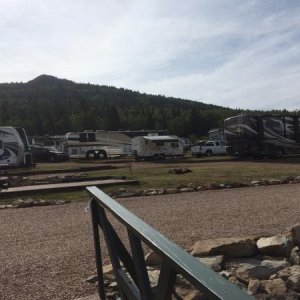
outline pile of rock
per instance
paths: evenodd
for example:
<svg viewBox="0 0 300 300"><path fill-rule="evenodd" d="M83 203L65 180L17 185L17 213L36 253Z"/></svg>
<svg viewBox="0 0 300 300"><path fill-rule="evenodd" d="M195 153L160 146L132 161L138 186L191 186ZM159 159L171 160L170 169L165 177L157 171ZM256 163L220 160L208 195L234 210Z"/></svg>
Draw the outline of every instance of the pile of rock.
<svg viewBox="0 0 300 300"><path fill-rule="evenodd" d="M192 172L190 169L186 168L171 168L173 169L169 169L168 173L171 174L183 174Z"/></svg>
<svg viewBox="0 0 300 300"><path fill-rule="evenodd" d="M188 251L202 263L219 273L223 277L257 299L300 299L300 224L292 227L288 233L269 237L249 238L222 238L198 241ZM177 276L175 292L177 299L202 299L199 291L194 290L192 286L181 276ZM160 270L161 259L155 252L151 252L146 255L145 259L151 285L154 289L157 284ZM105 285L111 300L117 298L117 285L113 273L112 265L104 266ZM86 281L97 283L97 276L92 276Z"/></svg>
<svg viewBox="0 0 300 300"><path fill-rule="evenodd" d="M13 208L23 208L37 206L59 205L60 205L71 202L69 201L71 200L52 200L36 199L26 198L24 199L21 198L13 200L11 204L8 204L0 205L0 209Z"/></svg>
<svg viewBox="0 0 300 300"><path fill-rule="evenodd" d="M203 184L190 183L186 184L181 184L176 187L172 188L160 188L129 190L130 189L121 188L117 191L109 193L110 196L114 198L134 197L141 196L151 196L156 195L171 194L187 192L203 191L208 190L226 189L247 187L260 186L272 185L281 184L285 184L300 183L300 175L295 177L288 177L281 179L264 179L252 181L250 183L236 182L229 182L220 184L215 182L211 182ZM169 170L175 170L174 168Z"/></svg>

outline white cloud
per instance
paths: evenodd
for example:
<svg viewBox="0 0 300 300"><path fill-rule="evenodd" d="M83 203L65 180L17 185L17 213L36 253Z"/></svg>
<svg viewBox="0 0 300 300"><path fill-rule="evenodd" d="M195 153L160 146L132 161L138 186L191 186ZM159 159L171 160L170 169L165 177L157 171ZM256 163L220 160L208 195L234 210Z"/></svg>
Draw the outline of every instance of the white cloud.
<svg viewBox="0 0 300 300"><path fill-rule="evenodd" d="M0 81L28 81L41 74L48 74L77 81L120 86L145 92L197 100L225 106L258 109L274 109L278 108L299 109L300 97L297 86L300 79L300 13L300 3L296 1L278 1L274 0L262 1L218 0L212 1L204 0L198 1L192 0L176 2L168 0L159 1L133 0L59 0L12 0L2 5L0 13L0 60L1 66Z"/></svg>

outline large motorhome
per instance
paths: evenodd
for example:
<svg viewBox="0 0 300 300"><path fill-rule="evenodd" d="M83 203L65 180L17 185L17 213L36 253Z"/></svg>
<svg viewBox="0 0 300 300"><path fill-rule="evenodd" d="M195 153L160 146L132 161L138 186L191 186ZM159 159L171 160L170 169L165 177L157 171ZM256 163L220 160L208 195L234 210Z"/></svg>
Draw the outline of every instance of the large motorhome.
<svg viewBox="0 0 300 300"><path fill-rule="evenodd" d="M29 146L28 140L24 129L17 127L0 127L0 169L8 168L27 167L32 166L32 159Z"/></svg>
<svg viewBox="0 0 300 300"><path fill-rule="evenodd" d="M182 144L179 138L175 136L163 136L151 135L149 136L139 136L132 139L132 146L133 156L137 159L141 158L146 159L163 159L167 157L180 157L184 156L184 149Z"/></svg>
<svg viewBox="0 0 300 300"><path fill-rule="evenodd" d="M65 135L64 147L64 151L68 153L69 158L101 159L105 159L109 157L122 156L131 154L131 139L127 136L121 133L116 132L104 131L85 131L83 132L72 132Z"/></svg>
<svg viewBox="0 0 300 300"><path fill-rule="evenodd" d="M300 153L300 117L296 116L281 116L259 115L239 115L226 119L224 122L226 144L230 147L230 152L232 155L243 156L251 156L261 158L265 156L276 157L282 156L283 154Z"/></svg>

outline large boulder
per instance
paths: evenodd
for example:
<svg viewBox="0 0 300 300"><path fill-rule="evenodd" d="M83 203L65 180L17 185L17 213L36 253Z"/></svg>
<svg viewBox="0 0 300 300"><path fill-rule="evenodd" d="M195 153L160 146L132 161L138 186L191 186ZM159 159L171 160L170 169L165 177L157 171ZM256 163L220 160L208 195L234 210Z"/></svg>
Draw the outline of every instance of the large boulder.
<svg viewBox="0 0 300 300"><path fill-rule="evenodd" d="M255 255L257 251L255 243L252 239L234 238L216 238L218 239L213 239L197 241L191 248L191 254L194 256L201 256L220 255L224 255L228 257L249 257Z"/></svg>
<svg viewBox="0 0 300 300"><path fill-rule="evenodd" d="M264 237L260 238L257 242L257 247L259 252L265 255L277 256L284 257L289 257L290 254L292 249L293 245L292 241L285 235L276 235L278 236L274 236L265 238Z"/></svg>

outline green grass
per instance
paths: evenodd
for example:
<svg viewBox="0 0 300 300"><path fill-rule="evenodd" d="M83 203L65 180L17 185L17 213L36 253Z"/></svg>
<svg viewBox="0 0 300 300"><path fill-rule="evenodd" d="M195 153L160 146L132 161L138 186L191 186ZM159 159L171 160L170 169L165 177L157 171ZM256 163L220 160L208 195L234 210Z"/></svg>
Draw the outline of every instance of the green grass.
<svg viewBox="0 0 300 300"><path fill-rule="evenodd" d="M125 176L130 179L136 179L140 181L140 186L123 186L129 189L135 189L139 188L143 189L154 188L168 188L177 187L178 185L191 183L201 185L211 182L222 183L244 182L245 183L261 179L278 179L289 176L296 176L300 175L300 166L299 162L281 161L248 161L221 162L201 163L202 159L197 160L191 159L182 161L180 164L171 162L152 164L152 163L140 165L133 164L132 172L129 167L117 169L90 172L86 173L88 177L101 176ZM73 201L84 201L88 199L87 193L83 191L44 193L35 194L29 197L36 199L57 199L55 200L65 199ZM168 174L169 168L182 168L184 167L189 168L192 172L178 175L174 174ZM122 186L110 186L102 189L107 192L117 190ZM9 202L17 197L2 197L1 202Z"/></svg>

